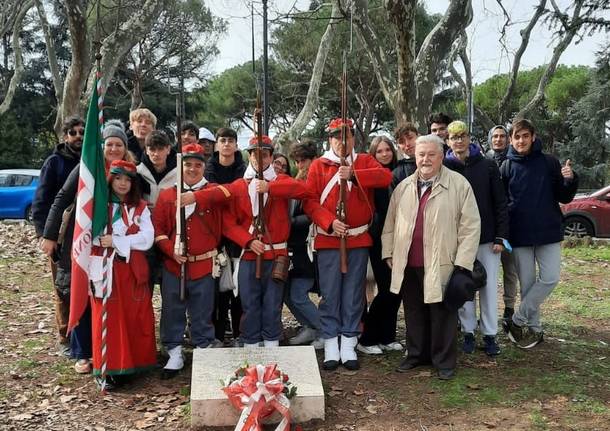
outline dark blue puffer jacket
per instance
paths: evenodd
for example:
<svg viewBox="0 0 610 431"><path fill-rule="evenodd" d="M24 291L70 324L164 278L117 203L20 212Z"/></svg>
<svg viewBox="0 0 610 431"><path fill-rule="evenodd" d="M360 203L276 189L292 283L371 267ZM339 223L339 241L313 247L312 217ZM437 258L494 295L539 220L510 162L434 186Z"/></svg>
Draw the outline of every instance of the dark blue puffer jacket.
<svg viewBox="0 0 610 431"><path fill-rule="evenodd" d="M511 146L500 170L507 193L510 224L509 233L509 239L512 246L517 247L542 245L554 243L563 240L562 215L558 202L567 203L573 199L578 186L578 178L574 172L574 179L568 180L564 179L561 174L561 165L555 157L542 153L542 143L537 137L532 146L532 151L527 155L520 155Z"/></svg>

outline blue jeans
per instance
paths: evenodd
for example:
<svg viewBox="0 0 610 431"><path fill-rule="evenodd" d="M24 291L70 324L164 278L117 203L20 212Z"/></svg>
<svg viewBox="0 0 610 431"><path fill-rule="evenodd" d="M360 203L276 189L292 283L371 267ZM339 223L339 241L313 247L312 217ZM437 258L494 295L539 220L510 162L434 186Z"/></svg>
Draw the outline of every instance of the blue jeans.
<svg viewBox="0 0 610 431"><path fill-rule="evenodd" d="M240 324L240 338L244 343L253 344L264 340L275 341L280 339L282 331L281 313L283 304L283 283L277 283L271 277L273 261L263 260L261 279L256 279L256 261L240 260L238 275L238 282L243 312Z"/></svg>
<svg viewBox="0 0 610 431"><path fill-rule="evenodd" d="M312 288L315 280L312 278L290 278L285 294L285 302L289 309L300 324L317 330L320 329L320 318L318 309L309 296L309 292Z"/></svg>
<svg viewBox="0 0 610 431"><path fill-rule="evenodd" d="M215 340L215 333L212 321L212 315L214 307L215 282L210 274L195 280L187 280L186 287L187 294L184 302L179 299L179 278L164 268L161 289L162 302L160 326L161 340L164 347L169 350L182 344L186 323L186 312L188 311L191 321L191 342L196 347L206 347Z"/></svg>
<svg viewBox="0 0 610 431"><path fill-rule="evenodd" d="M77 326L70 332L70 345L71 357L75 359L88 359L92 357L92 338L91 315L91 307L88 303L87 306L81 317Z"/></svg>
<svg viewBox="0 0 610 431"><path fill-rule="evenodd" d="M321 294L319 309L322 337L328 339L341 335L348 337L358 336L361 331L361 320L365 306L365 282L368 260L368 248L357 248L347 250L348 270L347 274L342 274L340 270L340 253L338 249L322 249L317 251L318 257L319 278Z"/></svg>

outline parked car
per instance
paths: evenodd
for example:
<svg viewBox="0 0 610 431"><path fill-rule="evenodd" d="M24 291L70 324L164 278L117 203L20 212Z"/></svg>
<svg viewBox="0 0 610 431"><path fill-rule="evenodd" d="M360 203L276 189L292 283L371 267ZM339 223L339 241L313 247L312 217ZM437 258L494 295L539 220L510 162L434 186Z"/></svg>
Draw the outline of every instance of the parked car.
<svg viewBox="0 0 610 431"><path fill-rule="evenodd" d="M593 237L606 238L610 237L610 185L587 195L581 196L577 196L572 202L560 206L564 215L564 232L566 236L574 236L578 237L589 236Z"/></svg>
<svg viewBox="0 0 610 431"><path fill-rule="evenodd" d="M40 171L35 169L9 169L7 170L0 170L0 219L25 219L31 222L32 213L31 206L35 191L39 182Z"/></svg>

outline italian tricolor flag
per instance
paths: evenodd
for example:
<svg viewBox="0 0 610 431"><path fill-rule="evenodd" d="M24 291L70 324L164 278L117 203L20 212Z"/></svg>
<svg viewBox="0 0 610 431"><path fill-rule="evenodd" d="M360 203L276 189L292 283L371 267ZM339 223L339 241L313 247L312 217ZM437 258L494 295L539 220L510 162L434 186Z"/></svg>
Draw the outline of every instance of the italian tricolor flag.
<svg viewBox="0 0 610 431"><path fill-rule="evenodd" d="M90 102L86 119L85 135L83 141L79 171L79 180L75 212L75 224L72 249L70 311L68 331L72 330L77 325L89 301L89 264L91 256L92 240L102 232L107 223L109 194L106 178L105 163L103 153L103 142L101 132L103 125L102 104L103 96L100 79L98 74Z"/></svg>

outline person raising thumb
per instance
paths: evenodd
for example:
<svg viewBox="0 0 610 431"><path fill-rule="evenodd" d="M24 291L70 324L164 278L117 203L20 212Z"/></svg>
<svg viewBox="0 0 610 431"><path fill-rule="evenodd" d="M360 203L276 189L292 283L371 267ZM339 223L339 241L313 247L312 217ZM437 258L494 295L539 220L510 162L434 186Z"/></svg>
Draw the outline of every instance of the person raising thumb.
<svg viewBox="0 0 610 431"><path fill-rule="evenodd" d="M574 176L571 166L571 160L567 159L564 166L562 167L561 172L562 175L564 179L572 179Z"/></svg>

